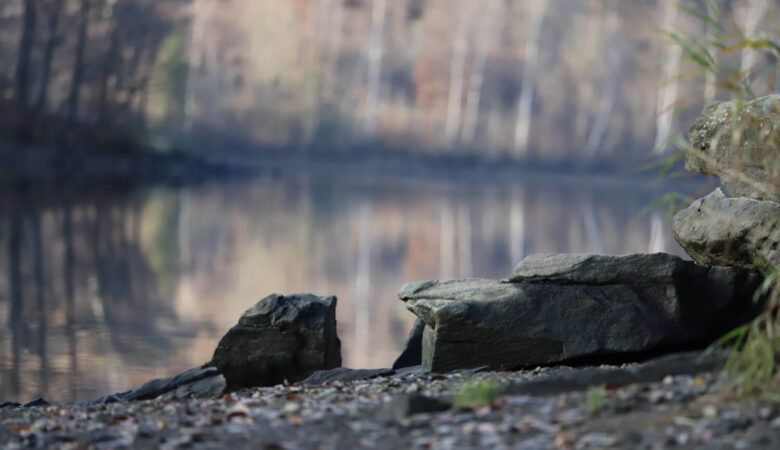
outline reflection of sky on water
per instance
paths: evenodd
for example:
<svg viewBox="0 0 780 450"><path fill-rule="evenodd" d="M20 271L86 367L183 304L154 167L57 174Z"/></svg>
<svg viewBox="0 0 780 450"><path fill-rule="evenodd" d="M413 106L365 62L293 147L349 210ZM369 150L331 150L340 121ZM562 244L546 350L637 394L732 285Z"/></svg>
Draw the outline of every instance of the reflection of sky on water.
<svg viewBox="0 0 780 450"><path fill-rule="evenodd" d="M560 183L520 184L409 181L359 182L304 176L292 178L254 180L181 189L167 188L81 192L75 189L32 190L1 188L0 255L0 321L11 326L0 328L0 400L29 400L38 395L56 401L91 398L137 386L151 378L173 374L208 360L218 340L246 308L268 293L307 292L338 295L337 317L345 367L387 367L397 355L413 319L394 294L404 282L421 279L461 277L506 277L524 254L546 252L597 252L609 254L652 251L680 253L660 213L636 216L659 193L615 187L588 188Z"/></svg>

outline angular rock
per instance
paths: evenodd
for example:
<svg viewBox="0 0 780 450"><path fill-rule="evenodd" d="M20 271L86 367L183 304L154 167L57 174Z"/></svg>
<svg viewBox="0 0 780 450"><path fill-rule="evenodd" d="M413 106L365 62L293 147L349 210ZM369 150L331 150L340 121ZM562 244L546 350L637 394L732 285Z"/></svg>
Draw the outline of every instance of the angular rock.
<svg viewBox="0 0 780 450"><path fill-rule="evenodd" d="M152 380L147 382L137 389L124 394L115 394L125 401L144 400L151 399L189 384L217 375L217 369L213 367L200 366L186 371L180 374L170 377Z"/></svg>
<svg viewBox="0 0 780 450"><path fill-rule="evenodd" d="M426 324L423 334L422 363L424 370L440 372L483 366L501 370L573 360L640 353L699 345L708 342L752 317L756 308L750 300L759 280L757 276L737 268L705 267L668 254L616 256L580 255L534 255L520 263L511 278L514 282L474 279L409 283L401 288L399 295L409 309Z"/></svg>
<svg viewBox="0 0 780 450"><path fill-rule="evenodd" d="M761 272L766 276L772 270L772 266L780 266L780 203L769 201L760 201L744 198L727 198L719 188L710 194L695 201L692 205L676 214L673 218L672 226L676 240L694 260L702 264L740 267Z"/></svg>
<svg viewBox="0 0 780 450"><path fill-rule="evenodd" d="M128 390L120 393L106 395L96 400L83 402L78 403L86 406L95 405L100 405L116 403L122 403L126 402L125 398L133 391Z"/></svg>
<svg viewBox="0 0 780 450"><path fill-rule="evenodd" d="M286 380L293 382L303 380L317 370L332 369L341 365L340 342L336 333L335 309L337 301L334 296L320 297L310 294L296 294L288 296L273 294L258 302L242 314L237 324L220 340L211 362L225 377L229 386L265 386L278 384Z"/></svg>
<svg viewBox="0 0 780 450"><path fill-rule="evenodd" d="M22 407L27 407L25 408L34 407L43 407L48 406L51 404L45 400L44 399L39 397L29 402L22 405Z"/></svg>
<svg viewBox="0 0 780 450"><path fill-rule="evenodd" d="M413 326L406 341L402 352L392 365L392 369L396 370L403 368L421 365L422 339L425 323L418 318L415 321Z"/></svg>
<svg viewBox="0 0 780 450"><path fill-rule="evenodd" d="M326 370L318 370L301 382L301 384L319 384L336 381L345 382L355 381L375 378L385 376L389 376L395 374L394 370L385 368L375 369L359 369L337 368Z"/></svg>
<svg viewBox="0 0 780 450"><path fill-rule="evenodd" d="M731 196L747 197L762 200L780 201L780 94L773 94L745 103L739 110L736 101L715 103L707 106L689 131L689 139L693 151L686 155L686 168L695 172L718 175Z"/></svg>

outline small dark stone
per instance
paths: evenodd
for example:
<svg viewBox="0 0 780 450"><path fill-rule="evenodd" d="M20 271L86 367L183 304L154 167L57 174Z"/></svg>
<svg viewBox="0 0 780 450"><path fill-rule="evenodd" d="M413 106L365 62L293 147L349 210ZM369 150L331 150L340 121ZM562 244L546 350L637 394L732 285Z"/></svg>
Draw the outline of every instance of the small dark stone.
<svg viewBox="0 0 780 450"><path fill-rule="evenodd" d="M747 417L735 417L733 418L723 419L715 424L712 430L718 433L726 434L730 434L739 431L747 429L753 422Z"/></svg>
<svg viewBox="0 0 780 450"><path fill-rule="evenodd" d="M638 445L642 443L643 439L642 434L637 431L633 430L629 430L622 433L620 437L620 441L625 444Z"/></svg>
<svg viewBox="0 0 780 450"><path fill-rule="evenodd" d="M301 384L321 384L327 382L331 382L338 381L345 382L361 380L393 375L395 372L391 369L381 368L383 369L360 369L338 368L317 371L301 382Z"/></svg>
<svg viewBox="0 0 780 450"><path fill-rule="evenodd" d="M73 442L76 441L76 437L74 436L69 435L65 434L55 434L51 436L47 439L50 441L61 443Z"/></svg>
<svg viewBox="0 0 780 450"><path fill-rule="evenodd" d="M449 410L452 406L451 402L418 394L404 394L383 405L380 415L387 419L397 421L415 414L439 412Z"/></svg>

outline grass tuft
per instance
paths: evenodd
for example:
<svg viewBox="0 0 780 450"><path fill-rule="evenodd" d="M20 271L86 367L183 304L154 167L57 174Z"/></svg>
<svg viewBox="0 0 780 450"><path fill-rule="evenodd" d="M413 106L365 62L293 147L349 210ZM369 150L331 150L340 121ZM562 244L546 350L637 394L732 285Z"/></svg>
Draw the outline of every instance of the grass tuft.
<svg viewBox="0 0 780 450"><path fill-rule="evenodd" d="M593 416L598 415L604 410L606 393L606 385L600 385L598 386L593 386L588 389L586 395L585 408L588 413Z"/></svg>
<svg viewBox="0 0 780 450"><path fill-rule="evenodd" d="M487 378L482 380L474 379L467 379L461 382L455 391L455 396L454 409L474 408L478 408L490 406L498 395L499 391L497 382L493 379Z"/></svg>

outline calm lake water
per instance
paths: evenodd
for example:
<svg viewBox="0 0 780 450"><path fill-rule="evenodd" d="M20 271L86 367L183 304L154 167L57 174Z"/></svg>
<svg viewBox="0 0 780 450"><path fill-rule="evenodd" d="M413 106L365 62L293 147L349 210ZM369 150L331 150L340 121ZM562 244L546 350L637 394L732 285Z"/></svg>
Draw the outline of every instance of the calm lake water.
<svg viewBox="0 0 780 450"><path fill-rule="evenodd" d="M388 367L401 349L414 318L395 296L400 285L411 280L462 277L506 277L525 254L545 252L596 252L608 254L659 251L681 254L661 213L639 214L652 200L671 188L603 183L592 185L554 180L530 183L399 180L366 181L331 175L284 175L274 178L246 180L189 187L127 188L102 186L0 187L0 400L28 401L40 395L51 401L84 400L135 387L152 378L171 375L209 360L219 339L248 307L269 293L307 292L338 295L337 320L345 367Z"/></svg>

